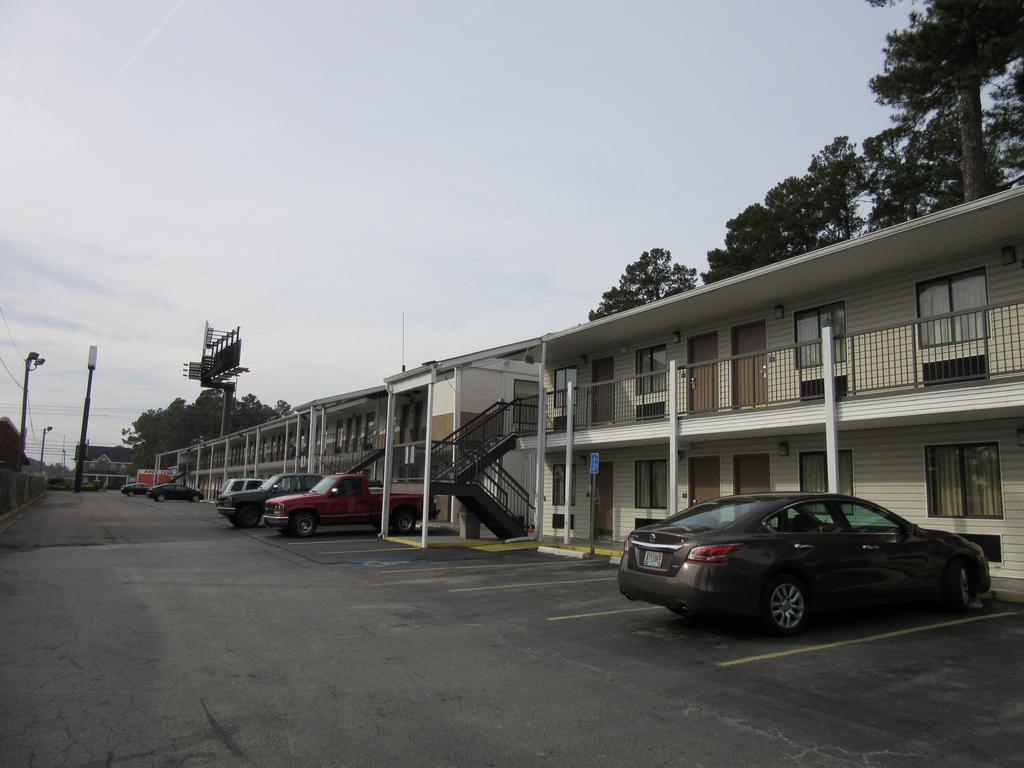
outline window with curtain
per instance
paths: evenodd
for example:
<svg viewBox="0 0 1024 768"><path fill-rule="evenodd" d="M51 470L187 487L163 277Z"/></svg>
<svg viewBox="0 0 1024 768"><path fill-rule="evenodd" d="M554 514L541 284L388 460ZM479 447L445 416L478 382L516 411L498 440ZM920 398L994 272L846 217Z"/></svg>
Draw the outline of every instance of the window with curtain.
<svg viewBox="0 0 1024 768"><path fill-rule="evenodd" d="M556 464L552 466L552 503L556 506L565 506L565 464ZM572 468L573 501L573 505L576 505L577 493L577 478L575 464Z"/></svg>
<svg viewBox="0 0 1024 768"><path fill-rule="evenodd" d="M1003 518L1003 510L998 443L985 444L926 446L926 471L928 514L932 517L954 517Z"/></svg>
<svg viewBox="0 0 1024 768"><path fill-rule="evenodd" d="M667 370L667 354L665 344L646 348L638 349L635 354L636 391L638 395L653 392L661 392L666 391L667 385L666 376L649 376L644 374L654 374L663 372Z"/></svg>
<svg viewBox="0 0 1024 768"><path fill-rule="evenodd" d="M820 452L804 452L800 454L800 490L804 492L828 492L828 478L826 452ZM839 492L848 495L853 495L853 459L851 450L840 450L839 455Z"/></svg>
<svg viewBox="0 0 1024 768"><path fill-rule="evenodd" d="M365 434L363 446L364 451L374 447L374 442L376 435L376 414L372 412L366 414L365 421Z"/></svg>
<svg viewBox="0 0 1024 768"><path fill-rule="evenodd" d="M917 284L918 317L924 320L930 317L986 306L988 302L985 269L977 269ZM920 345L933 346L982 339L986 333L984 312L976 312L920 323Z"/></svg>
<svg viewBox="0 0 1024 768"><path fill-rule="evenodd" d="M574 367L555 369L554 379L555 391L555 398L554 406L557 408L565 407L566 390L569 382L575 383L577 379L577 369Z"/></svg>
<svg viewBox="0 0 1024 768"><path fill-rule="evenodd" d="M639 509L667 509L667 460L661 460L647 460L635 462L635 507Z"/></svg>
<svg viewBox="0 0 1024 768"><path fill-rule="evenodd" d="M821 340L821 329L826 325L832 325L834 358L838 362L845 362L845 302L838 302L794 313L796 343L800 345L797 357L797 368L821 366L822 360L821 345L812 343Z"/></svg>

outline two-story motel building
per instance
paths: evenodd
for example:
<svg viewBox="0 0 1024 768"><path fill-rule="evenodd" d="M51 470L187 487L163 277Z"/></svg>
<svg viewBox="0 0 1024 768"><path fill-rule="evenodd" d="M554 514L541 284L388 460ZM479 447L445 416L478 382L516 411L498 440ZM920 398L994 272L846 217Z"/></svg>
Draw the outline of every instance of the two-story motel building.
<svg viewBox="0 0 1024 768"><path fill-rule="evenodd" d="M924 526L956 531L982 544L992 561L994 577L1024 578L1024 190L1017 188L543 337L540 354L545 392L538 419L544 433L520 435L520 449L544 454L538 519L544 535L564 533L567 485L575 536L589 536L589 454L600 454L595 497L597 535L621 541L638 523L664 517L695 502L726 494L774 490L838 490L869 498Z"/></svg>

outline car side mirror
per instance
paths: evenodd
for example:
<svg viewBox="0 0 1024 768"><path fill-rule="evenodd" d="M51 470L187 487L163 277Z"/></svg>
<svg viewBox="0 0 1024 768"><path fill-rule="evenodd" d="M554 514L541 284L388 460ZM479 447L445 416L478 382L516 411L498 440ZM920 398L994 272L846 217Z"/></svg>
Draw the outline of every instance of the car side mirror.
<svg viewBox="0 0 1024 768"><path fill-rule="evenodd" d="M274 491L279 490L280 486L277 484L275 484L271 486L271 490Z"/></svg>
<svg viewBox="0 0 1024 768"><path fill-rule="evenodd" d="M330 490L330 495L335 496L339 495L340 491L337 487L332 487Z"/></svg>

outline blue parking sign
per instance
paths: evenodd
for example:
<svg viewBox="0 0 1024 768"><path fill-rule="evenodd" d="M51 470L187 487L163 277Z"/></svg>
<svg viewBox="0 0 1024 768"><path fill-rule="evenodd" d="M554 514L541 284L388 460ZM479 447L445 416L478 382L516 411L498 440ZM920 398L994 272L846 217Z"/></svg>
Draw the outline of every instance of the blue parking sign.
<svg viewBox="0 0 1024 768"><path fill-rule="evenodd" d="M599 452L592 452L590 455L590 475L597 475L599 472Z"/></svg>

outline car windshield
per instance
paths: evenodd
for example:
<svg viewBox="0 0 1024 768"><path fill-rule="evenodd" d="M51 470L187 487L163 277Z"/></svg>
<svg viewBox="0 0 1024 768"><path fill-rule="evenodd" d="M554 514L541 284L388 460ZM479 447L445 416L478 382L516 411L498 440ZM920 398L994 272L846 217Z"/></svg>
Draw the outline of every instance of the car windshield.
<svg viewBox="0 0 1024 768"><path fill-rule="evenodd" d="M762 502L754 500L718 500L698 504L672 517L665 520L663 524L691 531L719 529L731 524L749 512L761 506Z"/></svg>
<svg viewBox="0 0 1024 768"><path fill-rule="evenodd" d="M275 484L279 483L282 476L280 475L275 475L264 481L260 487L260 490L270 490Z"/></svg>
<svg viewBox="0 0 1024 768"><path fill-rule="evenodd" d="M322 495L326 495L336 482L336 478L333 476L327 476L320 480L311 490L312 493L317 493Z"/></svg>

